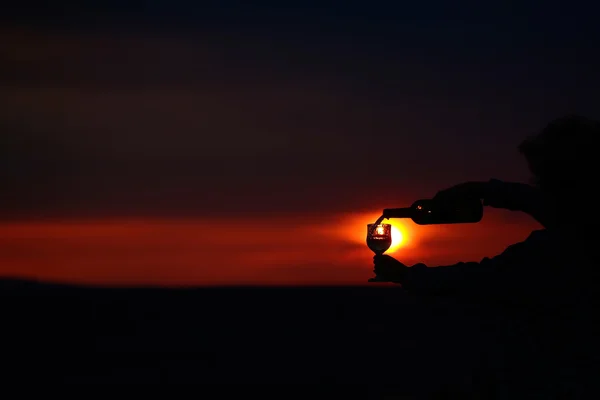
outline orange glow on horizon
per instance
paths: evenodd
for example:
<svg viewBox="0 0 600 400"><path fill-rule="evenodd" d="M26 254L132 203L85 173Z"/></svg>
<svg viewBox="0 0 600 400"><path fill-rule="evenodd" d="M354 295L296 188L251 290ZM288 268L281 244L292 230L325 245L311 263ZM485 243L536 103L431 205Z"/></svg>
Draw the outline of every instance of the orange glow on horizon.
<svg viewBox="0 0 600 400"><path fill-rule="evenodd" d="M0 278L12 277L83 284L115 285L201 286L222 285L330 285L365 284L372 274L372 253L366 245L366 225L375 221L379 215L366 213L308 217L299 216L223 219L121 219L83 221L0 223ZM492 215L479 224L444 226L420 226L406 220L387 220L392 226L393 244L387 253L408 265L423 262L430 266L443 265L460 261L472 261L497 254L510 244L525 239L536 226L530 222L506 222Z"/></svg>

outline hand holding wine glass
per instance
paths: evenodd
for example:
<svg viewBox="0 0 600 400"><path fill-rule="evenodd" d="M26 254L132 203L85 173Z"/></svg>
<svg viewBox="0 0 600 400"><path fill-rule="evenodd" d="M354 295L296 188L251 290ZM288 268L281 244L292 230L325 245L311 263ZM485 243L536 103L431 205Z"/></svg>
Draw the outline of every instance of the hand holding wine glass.
<svg viewBox="0 0 600 400"><path fill-rule="evenodd" d="M383 254L374 256L374 272L377 277L369 279L369 282L386 282L401 283L403 282L409 267L389 255Z"/></svg>

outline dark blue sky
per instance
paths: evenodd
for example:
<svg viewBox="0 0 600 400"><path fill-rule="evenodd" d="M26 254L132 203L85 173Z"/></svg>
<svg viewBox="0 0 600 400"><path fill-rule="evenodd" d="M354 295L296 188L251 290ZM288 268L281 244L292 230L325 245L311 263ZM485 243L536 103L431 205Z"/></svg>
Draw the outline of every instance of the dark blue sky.
<svg viewBox="0 0 600 400"><path fill-rule="evenodd" d="M256 3L227 1L211 2L86 2L84 6L22 1L3 11L0 47L0 85L6 88L0 95L4 186L3 214L77 213L82 214L141 213L152 214L226 212L311 211L369 209L433 195L437 189L465 180L496 178L526 180L527 172L515 149L519 142L553 118L572 111L599 118L600 63L597 54L600 38L595 9L572 2L425 2L408 5L372 2L307 3L287 2ZM366 194L382 186L387 190L376 196Z"/></svg>

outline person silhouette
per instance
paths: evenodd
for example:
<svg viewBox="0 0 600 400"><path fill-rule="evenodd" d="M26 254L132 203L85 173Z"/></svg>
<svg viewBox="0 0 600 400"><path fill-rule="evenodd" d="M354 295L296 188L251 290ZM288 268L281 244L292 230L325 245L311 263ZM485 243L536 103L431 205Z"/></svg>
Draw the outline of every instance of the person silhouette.
<svg viewBox="0 0 600 400"><path fill-rule="evenodd" d="M526 160L533 177L531 184L508 182L492 179L486 182L466 182L438 192L434 199L442 201L480 198L486 206L528 213L541 224L543 228L533 232L525 241L511 245L501 254L475 262L462 262L452 265L431 268L423 264L407 266L388 255L374 256L374 281L386 281L400 284L404 290L418 294L466 296L479 302L489 301L508 310L520 333L512 332L511 352L516 357L511 364L513 378L520 377L519 385L544 387L556 395L560 393L570 396L582 388L583 376L590 376L592 360L591 349L594 339L592 316L596 314L590 307L596 296L596 271L592 250L597 243L598 209L594 203L596 175L597 141L600 136L600 122L578 115L569 115L552 121L536 135L520 143L519 150Z"/></svg>

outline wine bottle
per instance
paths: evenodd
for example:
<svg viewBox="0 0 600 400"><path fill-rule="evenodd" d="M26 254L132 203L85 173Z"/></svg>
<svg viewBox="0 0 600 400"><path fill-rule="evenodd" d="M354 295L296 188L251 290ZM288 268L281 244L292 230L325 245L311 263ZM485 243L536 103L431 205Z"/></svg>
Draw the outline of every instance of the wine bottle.
<svg viewBox="0 0 600 400"><path fill-rule="evenodd" d="M409 207L384 209L382 216L387 219L392 218L410 218L417 224L421 225L444 224L467 223L475 223L480 221L483 217L483 206L480 199L475 199L458 202L443 202L438 200L422 199L415 202Z"/></svg>

